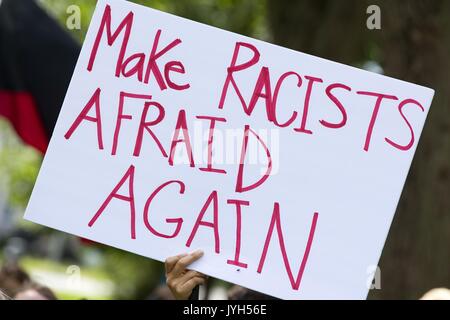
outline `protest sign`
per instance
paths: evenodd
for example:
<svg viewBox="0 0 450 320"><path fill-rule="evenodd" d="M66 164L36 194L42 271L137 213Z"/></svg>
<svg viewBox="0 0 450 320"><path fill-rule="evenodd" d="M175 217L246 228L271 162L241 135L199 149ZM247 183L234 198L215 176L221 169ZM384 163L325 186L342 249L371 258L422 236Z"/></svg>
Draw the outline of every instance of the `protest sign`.
<svg viewBox="0 0 450 320"><path fill-rule="evenodd" d="M213 276L277 297L289 299L365 298L377 264L434 94L433 90L294 51L191 21L145 7L119 0L100 0L97 5L55 129L25 215L26 219L63 231L162 261L169 256L201 248L206 255L191 267Z"/></svg>

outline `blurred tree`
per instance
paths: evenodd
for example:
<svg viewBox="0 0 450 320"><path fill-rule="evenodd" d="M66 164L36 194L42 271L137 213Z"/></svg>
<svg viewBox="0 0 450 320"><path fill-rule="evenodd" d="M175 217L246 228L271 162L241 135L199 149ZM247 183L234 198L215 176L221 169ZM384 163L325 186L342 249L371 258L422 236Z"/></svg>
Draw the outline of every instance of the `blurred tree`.
<svg viewBox="0 0 450 320"><path fill-rule="evenodd" d="M23 145L15 135L9 123L0 118L0 135L1 139L0 154L0 177L5 180L8 186L9 202L11 206L20 210L24 210L30 196L41 162L41 156L33 148Z"/></svg>
<svg viewBox="0 0 450 320"><path fill-rule="evenodd" d="M358 0L337 1L333 0L300 0L296 1L282 0L268 0L268 21L272 34L275 43L310 54L340 62L355 65L374 57L375 53L372 41L373 33L366 28L366 1Z"/></svg>
<svg viewBox="0 0 450 320"><path fill-rule="evenodd" d="M285 0L268 0L269 23L276 43L311 54L352 65L358 65L365 61L374 60L381 64L386 75L434 88L437 93L432 107L401 199L380 261L381 277L381 290L371 290L370 298L399 299L416 299L433 287L450 286L450 213L450 132L450 112L448 83L450 48L450 2L443 0L415 0L378 1L350 0L344 1L322 0L299 0L294 2ZM374 4L381 8L381 30L370 30L366 28L367 7Z"/></svg>

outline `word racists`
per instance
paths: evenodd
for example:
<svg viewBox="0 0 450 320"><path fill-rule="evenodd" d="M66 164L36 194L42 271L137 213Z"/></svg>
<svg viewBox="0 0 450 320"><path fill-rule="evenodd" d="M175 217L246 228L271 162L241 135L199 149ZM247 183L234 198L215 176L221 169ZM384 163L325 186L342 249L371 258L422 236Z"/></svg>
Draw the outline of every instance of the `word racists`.
<svg viewBox="0 0 450 320"><path fill-rule="evenodd" d="M170 256L200 248L206 254L191 266L194 270L277 297L289 299L364 299L367 294L367 266L377 265L433 96L431 89L343 65L210 27L125 1L99 0L53 135L25 215L28 220L161 261ZM263 132L276 131L277 144ZM222 138L227 130L236 133L232 138ZM255 145L259 162L253 163ZM232 161L219 161L233 153Z"/></svg>

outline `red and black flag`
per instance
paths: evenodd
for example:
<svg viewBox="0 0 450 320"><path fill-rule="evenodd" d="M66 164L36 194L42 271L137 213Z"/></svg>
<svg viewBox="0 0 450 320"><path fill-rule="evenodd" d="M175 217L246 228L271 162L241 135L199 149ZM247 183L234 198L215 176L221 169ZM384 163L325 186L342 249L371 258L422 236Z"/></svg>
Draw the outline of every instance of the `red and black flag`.
<svg viewBox="0 0 450 320"><path fill-rule="evenodd" d="M64 97L80 51L78 43L66 32L32 0L0 0L0 115L9 119L17 133L23 141L44 153L56 122Z"/></svg>

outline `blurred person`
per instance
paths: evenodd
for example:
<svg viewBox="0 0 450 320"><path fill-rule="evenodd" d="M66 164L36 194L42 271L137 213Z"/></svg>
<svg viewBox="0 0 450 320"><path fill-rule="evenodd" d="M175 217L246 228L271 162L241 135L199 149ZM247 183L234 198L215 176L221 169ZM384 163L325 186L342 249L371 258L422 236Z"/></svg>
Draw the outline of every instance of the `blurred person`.
<svg viewBox="0 0 450 320"><path fill-rule="evenodd" d="M29 275L15 262L7 262L1 267L0 272L0 289L4 291L5 294L11 297L15 295L18 290L31 282Z"/></svg>
<svg viewBox="0 0 450 320"><path fill-rule="evenodd" d="M198 286L206 283L207 276L199 272L187 269L188 266L199 259L203 256L203 251L198 250L189 254L185 253L167 258L165 262L166 283L173 295L177 300L198 299Z"/></svg>
<svg viewBox="0 0 450 320"><path fill-rule="evenodd" d="M446 288L437 288L433 289L424 294L420 299L421 300L450 300L450 290Z"/></svg>
<svg viewBox="0 0 450 320"><path fill-rule="evenodd" d="M14 300L57 300L57 298L50 288L44 286L37 283L29 283L18 291L14 297Z"/></svg>

